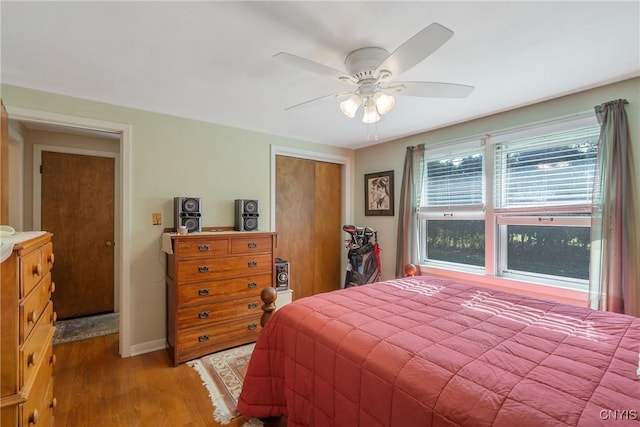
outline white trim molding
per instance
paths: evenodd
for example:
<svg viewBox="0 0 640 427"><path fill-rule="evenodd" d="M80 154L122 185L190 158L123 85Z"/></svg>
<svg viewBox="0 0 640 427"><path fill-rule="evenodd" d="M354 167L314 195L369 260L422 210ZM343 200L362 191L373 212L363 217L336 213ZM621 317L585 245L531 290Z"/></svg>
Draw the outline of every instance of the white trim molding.
<svg viewBox="0 0 640 427"><path fill-rule="evenodd" d="M116 212L119 229L116 235L120 244L116 246L116 263L120 266L118 281L120 301L119 312L119 350L121 357L132 357L131 341L131 307L130 284L131 276L130 267L131 249L130 245L131 211L131 171L132 149L132 130L129 124L105 121L44 111L5 105L10 119L58 125L68 127L94 130L118 134L120 138L119 154L120 158L119 181L120 185L119 192L119 212Z"/></svg>

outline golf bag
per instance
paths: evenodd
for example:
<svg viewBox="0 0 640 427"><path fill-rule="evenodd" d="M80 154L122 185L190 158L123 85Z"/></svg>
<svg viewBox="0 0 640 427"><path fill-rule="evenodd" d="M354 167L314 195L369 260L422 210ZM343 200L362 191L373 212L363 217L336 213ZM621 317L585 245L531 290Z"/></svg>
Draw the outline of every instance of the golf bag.
<svg viewBox="0 0 640 427"><path fill-rule="evenodd" d="M380 262L380 249L377 240L377 232L367 227L358 227L351 225L344 225L342 230L350 234L350 239L345 241L345 247L349 248L348 255L348 261L345 282L345 288L354 286L358 286L378 281L381 275Z"/></svg>

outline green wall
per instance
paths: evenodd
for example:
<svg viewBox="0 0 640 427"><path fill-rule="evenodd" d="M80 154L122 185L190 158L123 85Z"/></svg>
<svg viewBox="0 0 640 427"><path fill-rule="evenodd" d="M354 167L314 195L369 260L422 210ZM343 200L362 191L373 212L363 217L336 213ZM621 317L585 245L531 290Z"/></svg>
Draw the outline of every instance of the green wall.
<svg viewBox="0 0 640 427"><path fill-rule="evenodd" d="M640 192L640 109L640 77L592 89L490 116L456 125L356 150L354 174L355 198L354 221L359 225L372 227L377 230L382 253L382 270L384 280L395 276L395 262L398 204L406 147L423 143L434 144L497 131L517 126L593 110L594 105L621 98L629 100L626 109L629 120L636 174L635 178L636 190ZM394 169L395 173L396 216L392 217L373 217L364 215L364 196L362 191L364 174ZM628 231L638 233L638 230Z"/></svg>
<svg viewBox="0 0 640 427"><path fill-rule="evenodd" d="M325 154L353 157L353 151L198 121L12 86L2 85L1 96L11 116L11 109L16 107L131 125L130 240L130 265L121 267L130 269L131 345L140 348L160 342L165 338L165 258L161 250L161 236L163 227L173 227L173 197L178 196L195 196L203 198L203 226L233 226L234 199L258 199L260 204L260 230L269 230L271 219L270 193L271 171L270 146L274 145ZM162 212L163 226L152 226L153 212Z"/></svg>
<svg viewBox="0 0 640 427"><path fill-rule="evenodd" d="M270 145L275 145L333 155L355 157L353 186L354 206L353 223L377 229L382 251L382 270L384 279L394 277L397 224L397 208L406 146L422 143L432 144L495 131L511 127L590 110L597 104L619 98L627 98L636 171L640 163L640 78L627 80L460 124L357 150L354 155L353 151L171 116L6 85L2 86L1 96L8 108L17 107L132 125L130 234L131 254L129 267L131 296L131 345L144 347L146 343L160 342L165 337L165 308L164 257L160 250L161 228L172 226L173 197L180 195L203 197L204 225L233 225L233 200L240 198L257 198L261 203L260 229L268 230L270 222ZM392 217L364 217L363 174L395 169L396 216ZM162 212L164 222L162 227L151 225L152 212ZM640 173L636 173L636 188L640 190Z"/></svg>

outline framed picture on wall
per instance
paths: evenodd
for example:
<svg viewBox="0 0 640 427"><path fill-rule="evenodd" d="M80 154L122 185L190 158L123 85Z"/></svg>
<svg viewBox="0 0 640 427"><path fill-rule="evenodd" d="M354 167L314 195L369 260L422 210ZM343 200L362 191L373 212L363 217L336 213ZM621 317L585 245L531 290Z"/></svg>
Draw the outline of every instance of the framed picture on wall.
<svg viewBox="0 0 640 427"><path fill-rule="evenodd" d="M394 216L394 170L379 172L375 173L365 174L365 216Z"/></svg>

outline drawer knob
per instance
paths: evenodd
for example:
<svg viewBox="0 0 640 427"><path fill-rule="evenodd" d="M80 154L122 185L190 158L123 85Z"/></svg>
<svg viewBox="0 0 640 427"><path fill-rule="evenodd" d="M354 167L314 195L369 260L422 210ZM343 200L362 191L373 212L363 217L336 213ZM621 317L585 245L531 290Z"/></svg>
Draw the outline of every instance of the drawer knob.
<svg viewBox="0 0 640 427"><path fill-rule="evenodd" d="M37 360L37 351L36 353L35 351L28 355L27 360L27 365L30 366L34 366Z"/></svg>
<svg viewBox="0 0 640 427"><path fill-rule="evenodd" d="M248 288L253 289L251 288L255 288L257 287L257 283L255 282L249 282L248 284Z"/></svg>
<svg viewBox="0 0 640 427"><path fill-rule="evenodd" d="M48 257L48 260L49 264L53 265L55 260L54 254L52 253L50 253Z"/></svg>
<svg viewBox="0 0 640 427"><path fill-rule="evenodd" d="M52 355L49 360L49 362L51 365L55 365L57 359L55 354L52 354Z"/></svg>
<svg viewBox="0 0 640 427"><path fill-rule="evenodd" d="M57 400L54 396L50 405L51 410L52 409L55 409L57 406Z"/></svg>
<svg viewBox="0 0 640 427"><path fill-rule="evenodd" d="M50 291L52 293L54 293L56 288L55 282L51 282Z"/></svg>
<svg viewBox="0 0 640 427"><path fill-rule="evenodd" d="M257 267L258 264L257 261L249 261L248 263L248 267L251 268Z"/></svg>
<svg viewBox="0 0 640 427"><path fill-rule="evenodd" d="M253 324L249 324L247 328L249 329L247 330L255 330L257 328L257 324L255 323L251 323Z"/></svg>
<svg viewBox="0 0 640 427"><path fill-rule="evenodd" d="M198 313L198 317L201 319L205 319L209 317L210 313L209 311L203 311Z"/></svg>
<svg viewBox="0 0 640 427"><path fill-rule="evenodd" d="M38 263L33 266L33 275L41 276L43 271L41 263Z"/></svg>
<svg viewBox="0 0 640 427"><path fill-rule="evenodd" d="M201 296L208 296L209 294L209 289L201 289L199 290L198 291L198 295Z"/></svg>
<svg viewBox="0 0 640 427"><path fill-rule="evenodd" d="M198 247L198 251L203 252L210 251L210 245L206 244L208 245L199 245Z"/></svg>
<svg viewBox="0 0 640 427"><path fill-rule="evenodd" d="M28 419L28 423L31 424L37 424L39 419L39 414L37 410L35 410L29 415Z"/></svg>
<svg viewBox="0 0 640 427"><path fill-rule="evenodd" d="M209 335L205 334L206 335L202 335L198 337L198 341L201 342L205 342L209 340Z"/></svg>
<svg viewBox="0 0 640 427"><path fill-rule="evenodd" d="M198 271L201 273L208 273L210 271L210 267L205 265L206 266L200 266L198 267Z"/></svg>
<svg viewBox="0 0 640 427"><path fill-rule="evenodd" d="M249 242L248 244L248 248L255 248L257 247L257 243L253 242Z"/></svg>
<svg viewBox="0 0 640 427"><path fill-rule="evenodd" d="M37 319L37 312L35 309L33 310L27 314L27 322L30 323L35 323Z"/></svg>
<svg viewBox="0 0 640 427"><path fill-rule="evenodd" d="M57 314L54 310L54 312L52 312L51 317L51 322L54 326L56 324L57 320Z"/></svg>
<svg viewBox="0 0 640 427"><path fill-rule="evenodd" d="M248 304L248 309L254 309L258 307L258 303L254 302Z"/></svg>

